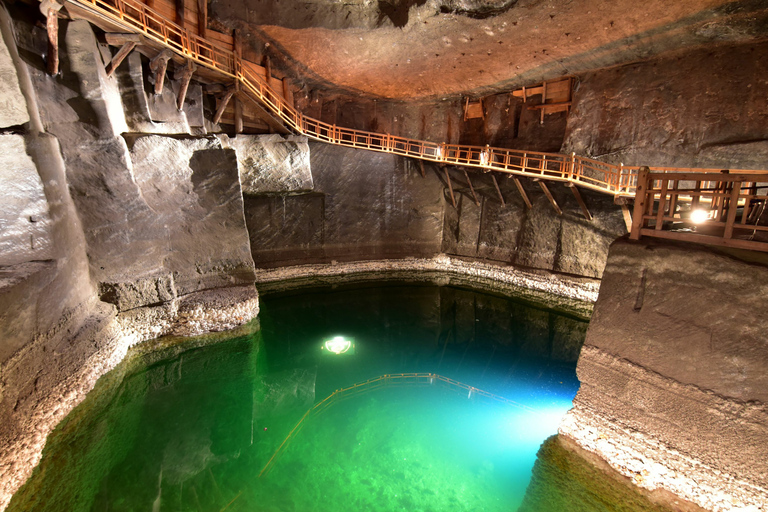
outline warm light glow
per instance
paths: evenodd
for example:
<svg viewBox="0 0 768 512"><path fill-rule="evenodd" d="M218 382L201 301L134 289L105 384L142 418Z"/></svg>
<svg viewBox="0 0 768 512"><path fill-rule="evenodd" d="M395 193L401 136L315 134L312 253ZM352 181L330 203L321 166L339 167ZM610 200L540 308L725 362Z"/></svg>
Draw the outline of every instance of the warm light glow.
<svg viewBox="0 0 768 512"><path fill-rule="evenodd" d="M694 224L700 224L709 220L709 212L705 210L697 209L691 212L690 219Z"/></svg>
<svg viewBox="0 0 768 512"><path fill-rule="evenodd" d="M352 346L352 342L348 340L341 336L336 336L329 340L325 341L323 348L333 353L338 354L346 353Z"/></svg>

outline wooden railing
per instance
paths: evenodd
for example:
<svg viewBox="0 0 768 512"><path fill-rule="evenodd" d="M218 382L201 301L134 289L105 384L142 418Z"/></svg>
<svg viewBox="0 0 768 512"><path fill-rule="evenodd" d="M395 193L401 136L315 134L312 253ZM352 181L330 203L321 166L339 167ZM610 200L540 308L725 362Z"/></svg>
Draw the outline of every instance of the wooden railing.
<svg viewBox="0 0 768 512"><path fill-rule="evenodd" d="M183 57L236 80L241 89L263 105L276 117L296 132L317 140L342 146L389 153L435 162L574 184L616 196L634 197L640 181L644 185L637 190L631 237L654 236L739 247L768 250L764 243L753 239L755 234L767 229L749 223L754 216L753 204L765 205L765 195L758 195L755 183L768 180L768 171L730 170L726 176L721 169L646 168L645 174L639 179L640 167L615 165L573 155L430 142L385 134L344 128L305 116L286 101L282 95L272 89L263 76L257 76L232 50L213 43L165 18L139 0L68 0L124 29L143 34L146 38L172 50ZM697 205L709 204L717 212L693 233L666 229L676 224L688 222L678 208L684 202L688 203L688 212ZM679 187L681 182L695 182L693 191ZM737 222L737 208L741 208L742 215ZM706 234L718 230L722 232L716 235Z"/></svg>
<svg viewBox="0 0 768 512"><path fill-rule="evenodd" d="M401 373L397 374L386 374L337 390L321 401L317 403L307 411L289 433L270 458L260 472L259 477L268 473L272 465L284 450L295 435L299 433L307 419L323 411L341 399L346 399L359 394L382 388L397 386L424 386L443 385L455 391L466 392L468 400L480 397L525 410L533 414L540 414L535 409L495 394L474 387L438 374L428 373Z"/></svg>
<svg viewBox="0 0 768 512"><path fill-rule="evenodd" d="M639 173L630 238L638 240L641 236L648 236L763 251L768 251L768 226L757 224L768 201L768 173L761 171L722 172L718 174L687 172L657 172L643 167Z"/></svg>

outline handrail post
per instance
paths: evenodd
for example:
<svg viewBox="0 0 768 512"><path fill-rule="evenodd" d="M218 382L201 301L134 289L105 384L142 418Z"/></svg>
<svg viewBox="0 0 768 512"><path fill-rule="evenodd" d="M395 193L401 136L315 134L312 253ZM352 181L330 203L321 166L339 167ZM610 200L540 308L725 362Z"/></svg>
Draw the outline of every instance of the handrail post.
<svg viewBox="0 0 768 512"><path fill-rule="evenodd" d="M649 174L649 167L641 167L638 173L638 179L636 189L632 218L632 227L630 233L630 239L635 240L639 240L646 206Z"/></svg>

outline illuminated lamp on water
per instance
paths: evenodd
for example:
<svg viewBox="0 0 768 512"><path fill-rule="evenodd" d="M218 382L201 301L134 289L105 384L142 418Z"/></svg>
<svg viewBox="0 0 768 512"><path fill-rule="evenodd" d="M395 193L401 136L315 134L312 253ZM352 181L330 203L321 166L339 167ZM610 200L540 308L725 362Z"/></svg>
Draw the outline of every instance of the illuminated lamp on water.
<svg viewBox="0 0 768 512"><path fill-rule="evenodd" d="M334 336L334 337L323 342L321 349L327 353L339 355L342 354L353 354L355 349L354 340L346 338L342 336Z"/></svg>

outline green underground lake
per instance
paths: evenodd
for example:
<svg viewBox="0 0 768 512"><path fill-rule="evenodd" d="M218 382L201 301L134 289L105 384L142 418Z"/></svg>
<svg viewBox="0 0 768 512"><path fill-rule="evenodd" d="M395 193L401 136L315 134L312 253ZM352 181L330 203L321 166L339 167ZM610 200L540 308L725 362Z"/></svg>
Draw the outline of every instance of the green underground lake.
<svg viewBox="0 0 768 512"><path fill-rule="evenodd" d="M296 290L262 295L260 317L238 331L195 338L157 340L132 349L123 362L99 380L91 394L65 418L48 439L41 462L11 502L8 511L429 511L661 510L557 443L557 427L579 388L575 367L587 328L585 319L518 299L447 285L399 282L380 282Z"/></svg>

